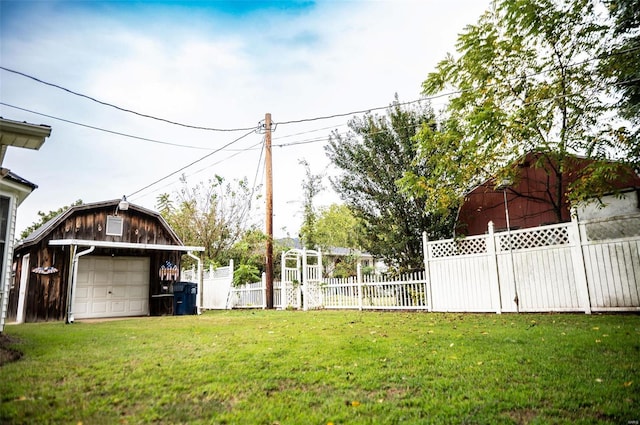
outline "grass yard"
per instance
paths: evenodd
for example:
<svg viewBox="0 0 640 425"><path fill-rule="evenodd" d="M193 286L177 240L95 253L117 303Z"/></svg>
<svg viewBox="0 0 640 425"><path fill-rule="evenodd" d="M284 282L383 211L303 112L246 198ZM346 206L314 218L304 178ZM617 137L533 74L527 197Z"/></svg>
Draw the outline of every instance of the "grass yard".
<svg viewBox="0 0 640 425"><path fill-rule="evenodd" d="M256 311L208 312L201 316L156 317L66 325L57 322L5 327L12 347L24 353L21 359L0 366L0 423L127 424L147 423L268 424L506 424L590 424L594 423L637 424L640 418L640 315L505 314L495 315L338 311Z"/></svg>

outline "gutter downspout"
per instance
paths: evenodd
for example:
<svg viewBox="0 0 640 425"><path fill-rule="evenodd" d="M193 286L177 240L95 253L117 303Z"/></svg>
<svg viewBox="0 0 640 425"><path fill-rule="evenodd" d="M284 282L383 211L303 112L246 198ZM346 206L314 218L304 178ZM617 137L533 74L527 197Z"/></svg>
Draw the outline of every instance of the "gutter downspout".
<svg viewBox="0 0 640 425"><path fill-rule="evenodd" d="M73 303L73 298L75 294L75 290L77 279L78 265L78 261L79 257L89 254L95 250L95 246L91 246L90 248L80 252L73 254L73 259L70 276L68 299L67 324L74 323L74 318L72 309ZM72 254L76 251L77 247L73 245Z"/></svg>
<svg viewBox="0 0 640 425"><path fill-rule="evenodd" d="M197 307L197 313L198 315L202 314L203 295L202 291L203 285L202 262L200 258L192 253L193 252L189 251L187 253L188 256L197 261L198 286Z"/></svg>

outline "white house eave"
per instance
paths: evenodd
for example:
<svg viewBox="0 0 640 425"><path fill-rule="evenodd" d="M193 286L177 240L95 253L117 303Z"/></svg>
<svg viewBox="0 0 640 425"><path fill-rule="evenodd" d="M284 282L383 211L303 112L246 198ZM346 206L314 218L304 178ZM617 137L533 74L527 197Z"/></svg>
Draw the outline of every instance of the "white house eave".
<svg viewBox="0 0 640 425"><path fill-rule="evenodd" d="M200 251L204 251L205 247L193 246L170 245L156 244L146 244L122 242L101 241L72 239L60 239L48 241L50 246L82 246L104 248L138 249L146 250L169 251L183 251L187 252Z"/></svg>
<svg viewBox="0 0 640 425"><path fill-rule="evenodd" d="M32 193L34 189L25 185L20 184L9 180L8 179L0 178L0 190L11 192L15 194L17 198L17 204L18 206Z"/></svg>

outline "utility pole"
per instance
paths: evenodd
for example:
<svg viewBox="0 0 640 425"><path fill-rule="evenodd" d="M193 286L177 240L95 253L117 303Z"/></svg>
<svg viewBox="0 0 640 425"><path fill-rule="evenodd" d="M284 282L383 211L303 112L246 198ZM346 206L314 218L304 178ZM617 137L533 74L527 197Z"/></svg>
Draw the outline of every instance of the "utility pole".
<svg viewBox="0 0 640 425"><path fill-rule="evenodd" d="M265 113L265 159L266 181L266 234L267 238L266 243L266 265L265 269L266 279L266 309L274 309L273 296L273 206L273 186L271 136L271 113Z"/></svg>

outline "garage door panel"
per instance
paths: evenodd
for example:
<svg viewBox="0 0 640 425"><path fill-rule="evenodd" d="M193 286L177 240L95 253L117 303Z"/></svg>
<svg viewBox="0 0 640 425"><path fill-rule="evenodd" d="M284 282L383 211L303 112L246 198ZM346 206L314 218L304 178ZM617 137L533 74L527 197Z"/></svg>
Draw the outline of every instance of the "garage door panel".
<svg viewBox="0 0 640 425"><path fill-rule="evenodd" d="M95 301L89 304L91 310L86 313L90 314L103 314L107 313L107 310L108 302Z"/></svg>
<svg viewBox="0 0 640 425"><path fill-rule="evenodd" d="M76 318L109 317L144 315L149 314L149 259L140 257L99 257L87 256L80 258L78 266L78 276L73 311Z"/></svg>
<svg viewBox="0 0 640 425"><path fill-rule="evenodd" d="M113 274L108 271L95 271L92 276L89 280L89 284L98 285L106 285L112 282L112 275Z"/></svg>
<svg viewBox="0 0 640 425"><path fill-rule="evenodd" d="M137 265L138 263L134 261L133 262L127 259L122 259L118 258L114 263L113 271L116 272L122 272L126 273L129 269L129 264L132 263L134 264L134 270L137 270Z"/></svg>
<svg viewBox="0 0 640 425"><path fill-rule="evenodd" d="M113 286L111 289L111 298L126 298L128 293L127 286Z"/></svg>
<svg viewBox="0 0 640 425"><path fill-rule="evenodd" d="M89 285L90 274L92 274L86 269L82 268L82 270L79 266L77 276L76 286L81 287L85 287Z"/></svg>
<svg viewBox="0 0 640 425"><path fill-rule="evenodd" d="M94 286L87 289L89 289L88 294L90 294L90 297L94 299L106 299L108 296L109 291L109 287L105 286ZM76 297L78 296L77 294Z"/></svg>
<svg viewBox="0 0 640 425"><path fill-rule="evenodd" d="M142 286L145 282L143 281L145 281L144 277L139 274L130 273L127 280L129 282L129 286L131 286L131 283Z"/></svg>
<svg viewBox="0 0 640 425"><path fill-rule="evenodd" d="M113 263L114 257L90 257L92 256L86 258L93 263L92 268L97 271L113 271ZM86 259L81 257L80 261L84 261Z"/></svg>
<svg viewBox="0 0 640 425"><path fill-rule="evenodd" d="M138 314L144 314L144 311L147 310L148 306L148 302L145 300L130 300L129 303L129 309L132 313L134 312L138 312Z"/></svg>
<svg viewBox="0 0 640 425"><path fill-rule="evenodd" d="M74 314L82 316L88 313L88 303L84 302L76 302L74 305Z"/></svg>
<svg viewBox="0 0 640 425"><path fill-rule="evenodd" d="M131 273L132 274L136 274L125 271L113 271L113 282L126 282L129 278Z"/></svg>
<svg viewBox="0 0 640 425"><path fill-rule="evenodd" d="M130 286L126 287L126 289L127 293L126 294L127 298L132 299L146 299L148 296L148 292L146 292L146 288L145 288L141 286Z"/></svg>
<svg viewBox="0 0 640 425"><path fill-rule="evenodd" d="M125 308L127 303L124 301L115 301L111 303L111 312L117 314L126 312L126 308Z"/></svg>

